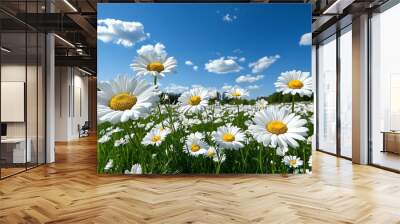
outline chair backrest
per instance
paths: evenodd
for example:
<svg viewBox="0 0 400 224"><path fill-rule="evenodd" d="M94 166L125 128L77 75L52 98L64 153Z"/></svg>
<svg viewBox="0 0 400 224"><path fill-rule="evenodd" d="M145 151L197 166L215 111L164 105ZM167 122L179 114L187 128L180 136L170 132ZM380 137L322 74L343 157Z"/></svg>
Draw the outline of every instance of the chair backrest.
<svg viewBox="0 0 400 224"><path fill-rule="evenodd" d="M82 129L89 129L90 127L90 125L89 121L85 121L84 126L83 124Z"/></svg>

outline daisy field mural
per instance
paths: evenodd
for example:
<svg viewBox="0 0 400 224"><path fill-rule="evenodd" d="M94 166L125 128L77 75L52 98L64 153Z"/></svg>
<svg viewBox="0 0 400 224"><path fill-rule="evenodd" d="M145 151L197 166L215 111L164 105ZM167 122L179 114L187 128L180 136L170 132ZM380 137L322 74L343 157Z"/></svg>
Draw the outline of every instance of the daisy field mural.
<svg viewBox="0 0 400 224"><path fill-rule="evenodd" d="M311 173L312 168L311 138L313 133L313 91L311 74L311 45L310 32L311 10L309 5L265 4L98 4L98 100L97 104L98 124L97 173L122 174L215 174L240 173L267 174Z"/></svg>

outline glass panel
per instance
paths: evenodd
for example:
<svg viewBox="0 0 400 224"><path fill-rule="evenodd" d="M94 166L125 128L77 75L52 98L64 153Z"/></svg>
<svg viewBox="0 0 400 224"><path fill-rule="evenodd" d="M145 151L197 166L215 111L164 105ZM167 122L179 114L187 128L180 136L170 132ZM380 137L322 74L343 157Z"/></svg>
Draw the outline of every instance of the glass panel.
<svg viewBox="0 0 400 224"><path fill-rule="evenodd" d="M1 33L1 39L2 47L8 49L7 51L2 50L1 65L1 121L3 126L3 130L1 144L1 155L2 177L8 176L26 170L26 161L30 162L30 151L26 152L26 134L25 111L26 71L26 32L20 33Z"/></svg>
<svg viewBox="0 0 400 224"><path fill-rule="evenodd" d="M27 146L28 154L30 157L27 164L28 168L33 167L37 165L38 155L38 151L37 134L38 130L37 107L37 82L38 66L37 68L38 60L38 48L37 50L38 42L38 36L36 32L30 32L26 34L28 39L27 44L27 53L28 51L27 60L27 83L26 81L27 91L26 99L27 107L26 106L27 114Z"/></svg>
<svg viewBox="0 0 400 224"><path fill-rule="evenodd" d="M341 151L341 155L350 158L352 157L352 35L351 26L342 31L340 39L340 122L341 120L340 128L341 126L340 133L341 145L340 149Z"/></svg>
<svg viewBox="0 0 400 224"><path fill-rule="evenodd" d="M38 59L39 57L38 66L38 106L37 104L38 110L38 164L42 164L45 163L45 61L46 57L45 50L45 35L40 33L38 36L39 40L38 44Z"/></svg>
<svg viewBox="0 0 400 224"><path fill-rule="evenodd" d="M393 169L400 170L400 107L399 103L400 87L400 64L398 58L398 52L400 52L400 34L398 31L398 21L400 21L400 3L392 8L380 14L375 15L371 20L372 24L372 63L371 86L372 90L371 103L371 110L372 158L372 163Z"/></svg>
<svg viewBox="0 0 400 224"><path fill-rule="evenodd" d="M318 51L318 149L332 153L336 153L336 41L335 36L333 36L319 46Z"/></svg>

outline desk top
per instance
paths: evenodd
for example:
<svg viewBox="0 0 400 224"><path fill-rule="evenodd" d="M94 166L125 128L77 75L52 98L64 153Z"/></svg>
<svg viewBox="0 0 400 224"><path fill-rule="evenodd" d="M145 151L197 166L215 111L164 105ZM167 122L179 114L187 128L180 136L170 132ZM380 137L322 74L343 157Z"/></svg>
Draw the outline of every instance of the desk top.
<svg viewBox="0 0 400 224"><path fill-rule="evenodd" d="M1 143L14 143L12 144L18 143L25 142L25 138L4 138L6 139L1 139ZM29 139L28 140L29 142Z"/></svg>
<svg viewBox="0 0 400 224"><path fill-rule="evenodd" d="M397 131L392 130L394 131L381 131L381 133L388 134L400 134L400 131L396 130Z"/></svg>

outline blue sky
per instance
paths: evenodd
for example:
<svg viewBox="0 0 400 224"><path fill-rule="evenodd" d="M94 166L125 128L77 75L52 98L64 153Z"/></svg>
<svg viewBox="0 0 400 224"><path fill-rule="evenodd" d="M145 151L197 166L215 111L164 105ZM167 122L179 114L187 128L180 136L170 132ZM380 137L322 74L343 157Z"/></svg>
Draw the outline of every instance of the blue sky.
<svg viewBox="0 0 400 224"><path fill-rule="evenodd" d="M161 89L176 89L183 90L197 85L222 91L222 87L237 86L250 89L251 97L265 96L275 92L274 82L281 73L290 70L311 71L311 47L309 41L309 35L303 35L311 32L311 7L307 4L174 4L98 4L98 20L111 19L117 20L122 23L137 22L141 24L140 28L133 31L107 24L109 30L105 33L98 30L98 35L103 35L98 40L98 79L102 81L113 79L119 74L135 74L129 66L137 55L137 50L144 45L162 43L169 56L173 56L178 62L177 71L160 80ZM193 65L186 65L185 61L191 61ZM228 60L233 63L225 64Z"/></svg>

